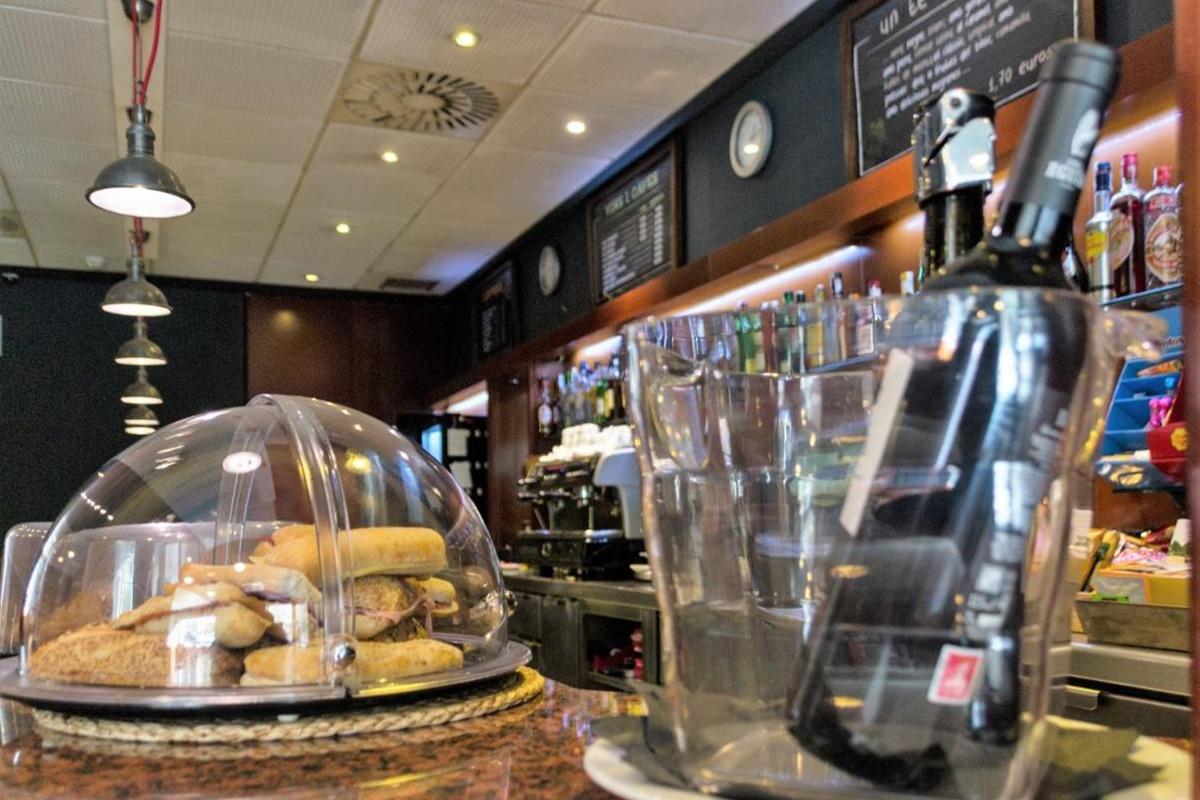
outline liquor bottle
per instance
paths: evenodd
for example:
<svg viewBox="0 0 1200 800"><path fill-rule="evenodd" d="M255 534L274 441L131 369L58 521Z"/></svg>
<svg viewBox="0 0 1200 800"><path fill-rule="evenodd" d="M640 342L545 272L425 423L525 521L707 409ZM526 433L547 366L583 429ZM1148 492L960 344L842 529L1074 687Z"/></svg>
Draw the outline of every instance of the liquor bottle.
<svg viewBox="0 0 1200 800"><path fill-rule="evenodd" d="M845 302L848 298L846 292L842 273L834 272L831 277L832 301L829 305L827 316L828 324L825 330L832 330L834 335L827 340L826 358L829 363L845 360L854 356L854 320L851 314L851 304Z"/></svg>
<svg viewBox="0 0 1200 800"><path fill-rule="evenodd" d="M818 284L815 289L813 305L808 309L805 327L805 367L809 370L821 367L826 363L825 358L826 348L825 343L823 314L826 301L824 284Z"/></svg>
<svg viewBox="0 0 1200 800"><path fill-rule="evenodd" d="M856 354L860 356L872 354L875 352L883 317L881 304L882 288L880 281L872 280L869 284L867 301L856 306L855 347Z"/></svg>
<svg viewBox="0 0 1200 800"><path fill-rule="evenodd" d="M1144 291L1146 286L1143 209L1143 194L1138 184L1137 174L1138 158L1136 152L1122 155L1122 185L1112 199L1110 207L1112 218L1110 229L1110 258L1112 266L1114 293L1117 297Z"/></svg>
<svg viewBox="0 0 1200 800"><path fill-rule="evenodd" d="M891 789L935 796L995 797L1003 794L1021 723L1022 668L1022 631L1040 623L1025 617L1026 560L1042 501L1047 495L1086 356L1090 332L1084 304L1062 303L1053 291L1013 293L1008 287L1070 288L1060 262L1105 109L1116 84L1120 56L1112 48L1083 40L1060 43L1041 70L1037 95L1013 163L997 222L982 246L952 264L925 285L922 294L967 287L974 311L955 324L953 349L905 347L906 358L891 357L881 383L900 387L890 400L878 400L871 416L891 423L872 427L863 448L879 455L851 479L839 519L847 534L835 540L828 564L857 565L852 575L832 575L801 649L788 699L789 728L800 744L835 767ZM892 329L918 329L927 315L917 307L892 321ZM886 697L869 718L858 703L839 702L849 691L867 703Z"/></svg>
<svg viewBox="0 0 1200 800"><path fill-rule="evenodd" d="M744 372L757 372L758 357L754 327L753 313L746 302L742 301L738 305L735 318L735 332L739 347L740 365L740 370Z"/></svg>
<svg viewBox="0 0 1200 800"><path fill-rule="evenodd" d="M797 338L796 333L797 328L796 323L795 292L788 290L783 293L783 304L777 307L775 317L775 335L777 352L778 372L782 374L794 374L796 370L796 355L795 346Z"/></svg>
<svg viewBox="0 0 1200 800"><path fill-rule="evenodd" d="M611 371L609 387L612 400L610 415L610 420L625 420L627 416L624 394L624 377L621 367L619 354L614 354L611 364Z"/></svg>
<svg viewBox="0 0 1200 800"><path fill-rule="evenodd" d="M553 420L554 416L548 379L542 378L539 382L539 388L540 402L536 411L537 431L540 436L547 437L554 433Z"/></svg>
<svg viewBox="0 0 1200 800"><path fill-rule="evenodd" d="M925 102L916 114L913 136L916 196L925 217L924 240L916 283L917 288L950 263L975 248L984 237L984 201L991 189L995 165L994 146L994 103L987 95L960 88L953 88Z"/></svg>
<svg viewBox="0 0 1200 800"><path fill-rule="evenodd" d="M1181 277L1182 255L1182 241L1179 214L1178 192L1171 186L1171 171L1169 166L1159 166L1154 169L1154 187L1144 196L1145 260L1147 272L1147 288L1155 288L1178 282Z"/></svg>
<svg viewBox="0 0 1200 800"><path fill-rule="evenodd" d="M778 301L768 301L761 304L758 319L758 364L761 372L774 373L779 372L778 334L776 326L779 305Z"/></svg>
<svg viewBox="0 0 1200 800"><path fill-rule="evenodd" d="M1110 162L1100 162L1095 165L1093 213L1085 225L1085 252L1088 275L1088 291L1101 303L1111 300L1114 295L1110 237L1112 216L1109 209L1112 195L1111 166Z"/></svg>
<svg viewBox="0 0 1200 800"><path fill-rule="evenodd" d="M603 426L607 421L607 391L608 385L606 368L597 363L592 394L592 417L591 421L598 425Z"/></svg>
<svg viewBox="0 0 1200 800"><path fill-rule="evenodd" d="M915 276L913 271L903 271L900 276L900 292L902 296L910 296L914 294L916 290L915 281Z"/></svg>

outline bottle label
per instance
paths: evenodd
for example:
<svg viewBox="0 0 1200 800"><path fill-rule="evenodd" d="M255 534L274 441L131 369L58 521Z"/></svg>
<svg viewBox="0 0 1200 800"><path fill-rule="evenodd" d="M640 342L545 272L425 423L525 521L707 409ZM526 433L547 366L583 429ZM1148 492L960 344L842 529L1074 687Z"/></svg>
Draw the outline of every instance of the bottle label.
<svg viewBox="0 0 1200 800"><path fill-rule="evenodd" d="M553 411L548 405L542 404L537 411L537 417L539 425L544 428L548 428L551 426L553 419Z"/></svg>
<svg viewBox="0 0 1200 800"><path fill-rule="evenodd" d="M1181 244L1182 240L1180 224L1177 213L1173 210L1161 212L1156 219L1148 215L1147 219L1153 219L1146 236L1146 265L1154 277L1165 285L1179 280L1182 255Z"/></svg>
<svg viewBox="0 0 1200 800"><path fill-rule="evenodd" d="M1109 249L1109 240L1108 231L1103 228L1095 228L1087 230L1085 241L1085 248L1086 260L1089 266L1095 264L1100 255Z"/></svg>
<svg viewBox="0 0 1200 800"><path fill-rule="evenodd" d="M1131 258L1134 244L1134 232L1131 217L1122 211L1113 209L1109 233L1109 242L1110 258L1115 271L1126 267L1125 262Z"/></svg>
<svg viewBox="0 0 1200 800"><path fill-rule="evenodd" d="M862 355L873 353L875 349L874 336L874 326L869 321L858 323L856 331L856 352Z"/></svg>

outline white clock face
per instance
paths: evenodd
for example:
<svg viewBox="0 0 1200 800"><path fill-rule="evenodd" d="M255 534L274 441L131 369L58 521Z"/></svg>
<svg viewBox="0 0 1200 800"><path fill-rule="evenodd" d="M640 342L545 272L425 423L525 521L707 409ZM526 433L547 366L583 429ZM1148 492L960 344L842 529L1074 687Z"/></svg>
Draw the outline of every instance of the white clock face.
<svg viewBox="0 0 1200 800"><path fill-rule="evenodd" d="M539 284L543 295L548 296L554 293L558 286L561 275L561 264L555 249L551 246L545 246L541 252L539 259Z"/></svg>
<svg viewBox="0 0 1200 800"><path fill-rule="evenodd" d="M761 103L752 100L743 106L736 117L730 134L729 153L731 168L740 177L747 178L759 172L767 160L771 145L771 120L768 111Z"/></svg>

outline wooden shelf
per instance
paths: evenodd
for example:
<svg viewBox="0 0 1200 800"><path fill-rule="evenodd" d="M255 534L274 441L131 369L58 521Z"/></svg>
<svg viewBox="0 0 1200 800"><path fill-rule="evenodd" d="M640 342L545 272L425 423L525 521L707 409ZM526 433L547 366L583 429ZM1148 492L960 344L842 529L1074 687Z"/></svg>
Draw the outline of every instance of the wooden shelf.
<svg viewBox="0 0 1200 800"><path fill-rule="evenodd" d="M748 233L740 239L631 290L564 325L479 364L454 381L438 388L430 399L440 398L481 380L507 378L525 370L534 361L552 359L619 333L621 325L643 316L667 314L769 276L783 266L794 264L858 242L918 212L913 196L913 155L906 154L822 197ZM1121 49L1124 61L1121 80L1110 107L1102 136L1119 132L1175 106L1174 70L1174 27L1166 26ZM996 121L996 153L1000 168L1007 168L1036 95L1029 94L998 109Z"/></svg>

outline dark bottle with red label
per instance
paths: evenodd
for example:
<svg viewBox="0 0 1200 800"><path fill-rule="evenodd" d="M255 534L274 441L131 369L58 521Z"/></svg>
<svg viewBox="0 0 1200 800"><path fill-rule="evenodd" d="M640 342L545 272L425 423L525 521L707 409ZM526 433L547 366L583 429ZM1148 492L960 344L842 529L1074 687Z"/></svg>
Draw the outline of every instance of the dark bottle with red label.
<svg viewBox="0 0 1200 800"><path fill-rule="evenodd" d="M867 454L851 476L839 518L844 533L831 543L822 600L806 629L788 698L789 730L805 749L838 769L890 790L928 796L985 798L1007 795L1004 781L1022 743L1022 656L1030 645L1021 635L1039 622L1025 617L1028 545L1051 482L1088 352L1087 303L1063 301L1072 287L1060 264L1105 110L1117 82L1120 58L1114 49L1085 40L1059 43L1039 75L1039 89L1012 166L996 224L979 247L944 267L889 324L889 357L863 447Z"/></svg>
<svg viewBox="0 0 1200 800"><path fill-rule="evenodd" d="M1122 185L1112 199L1110 209L1110 258L1115 296L1123 296L1143 291L1147 288L1144 245L1143 194L1139 186L1137 177L1138 157L1135 152L1122 155Z"/></svg>

